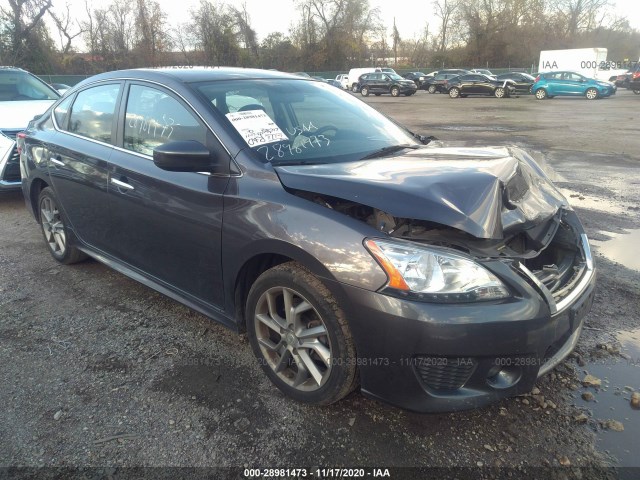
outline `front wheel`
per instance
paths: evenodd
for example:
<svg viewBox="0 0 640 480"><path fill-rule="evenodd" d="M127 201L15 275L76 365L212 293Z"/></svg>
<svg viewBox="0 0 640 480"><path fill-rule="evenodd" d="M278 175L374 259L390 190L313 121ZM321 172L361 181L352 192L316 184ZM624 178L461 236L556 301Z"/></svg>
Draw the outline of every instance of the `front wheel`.
<svg viewBox="0 0 640 480"><path fill-rule="evenodd" d="M594 100L598 98L599 96L598 91L594 88L588 88L585 93L585 97L589 100Z"/></svg>
<svg viewBox="0 0 640 480"><path fill-rule="evenodd" d="M504 98L505 96L505 89L502 87L497 87L494 92L494 96L497 98Z"/></svg>
<svg viewBox="0 0 640 480"><path fill-rule="evenodd" d="M542 88L535 90L535 95L536 99L541 100L545 100L543 99L547 98L547 92Z"/></svg>
<svg viewBox="0 0 640 480"><path fill-rule="evenodd" d="M343 311L325 285L308 270L296 262L289 262L272 268L263 273L251 287L246 304L247 333L253 350L267 376L286 395L301 402L318 405L327 405L342 399L354 389L357 383L356 355L354 343Z"/></svg>
<svg viewBox="0 0 640 480"><path fill-rule="evenodd" d="M449 90L449 94L450 98L457 98L460 96L460 92L459 88L455 87L453 87Z"/></svg>
<svg viewBox="0 0 640 480"><path fill-rule="evenodd" d="M50 187L45 187L40 193L38 200L38 217L42 230L43 235L51 254L55 260L63 264L72 264L84 260L88 256L68 243L69 238L65 218L59 208L57 199L53 191Z"/></svg>
<svg viewBox="0 0 640 480"><path fill-rule="evenodd" d="M390 92L393 97L398 97L400 94L400 90L399 88L394 86L394 87L391 88Z"/></svg>
<svg viewBox="0 0 640 480"><path fill-rule="evenodd" d="M436 93L436 89L435 85L430 85L428 88L428 93L433 94L435 94Z"/></svg>
<svg viewBox="0 0 640 480"><path fill-rule="evenodd" d="M639 95L640 93L640 89L633 89L633 93L637 95Z"/></svg>
<svg viewBox="0 0 640 480"><path fill-rule="evenodd" d="M366 97L367 96L369 95L369 91L368 87L364 86L361 89L361 95Z"/></svg>

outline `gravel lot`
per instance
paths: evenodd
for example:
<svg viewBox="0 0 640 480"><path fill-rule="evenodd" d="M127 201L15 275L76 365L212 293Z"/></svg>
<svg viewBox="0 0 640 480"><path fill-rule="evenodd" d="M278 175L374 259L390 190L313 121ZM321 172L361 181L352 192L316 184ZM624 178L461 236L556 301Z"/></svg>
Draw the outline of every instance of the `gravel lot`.
<svg viewBox="0 0 640 480"><path fill-rule="evenodd" d="M639 328L640 272L599 254L600 248L630 230L640 230L640 134L640 97L624 90L612 98L594 101L568 97L538 102L530 96L508 99L482 98L450 99L444 95L419 92L412 97L368 97L365 101L417 131L454 144L493 145L514 144L529 148L569 196L595 244L599 270L598 293L575 356L538 382L539 395L505 400L489 408L454 414L420 415L399 410L354 394L338 404L323 408L306 407L285 398L266 379L253 357L247 339L92 260L68 267L58 265L49 255L37 224L28 214L20 194L0 196L0 403L3 411L0 426L0 466L43 467L108 467L112 473L122 467L364 467L503 467L490 475L521 476L517 469L552 466L568 478L600 478L617 472L597 469L623 464L607 446L616 426L605 420L620 420L628 435L640 435L640 412L632 411L624 394L609 417L598 417L580 397L588 389L598 400L599 391L580 384L591 362L606 360L613 366L634 356L615 334ZM623 385L640 390L640 357ZM392 478L425 477L411 470L395 470ZM630 465L640 467L640 459L635 458ZM588 467L580 472L567 467ZM43 474L46 470L21 472Z"/></svg>

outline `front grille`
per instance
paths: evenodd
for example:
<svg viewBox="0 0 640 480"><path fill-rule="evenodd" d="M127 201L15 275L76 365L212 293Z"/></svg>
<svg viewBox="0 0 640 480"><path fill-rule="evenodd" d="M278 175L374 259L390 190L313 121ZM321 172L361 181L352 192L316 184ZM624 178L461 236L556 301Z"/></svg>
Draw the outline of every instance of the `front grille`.
<svg viewBox="0 0 640 480"><path fill-rule="evenodd" d="M477 363L473 358L467 357L456 357L452 358L446 357L420 356L415 356L413 359L416 372L423 385L431 389L441 391L447 391L456 390L462 387L469 379L476 367Z"/></svg>

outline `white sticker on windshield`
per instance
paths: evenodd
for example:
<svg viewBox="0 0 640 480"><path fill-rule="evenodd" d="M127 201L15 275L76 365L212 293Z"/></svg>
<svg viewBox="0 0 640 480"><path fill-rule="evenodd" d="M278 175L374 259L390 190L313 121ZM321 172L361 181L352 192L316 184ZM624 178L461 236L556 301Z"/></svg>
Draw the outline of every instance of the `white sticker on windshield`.
<svg viewBox="0 0 640 480"><path fill-rule="evenodd" d="M225 115L231 122L236 129L242 136L250 147L253 147L283 140L287 142L288 138L283 132L263 110L249 110L247 111L229 113Z"/></svg>

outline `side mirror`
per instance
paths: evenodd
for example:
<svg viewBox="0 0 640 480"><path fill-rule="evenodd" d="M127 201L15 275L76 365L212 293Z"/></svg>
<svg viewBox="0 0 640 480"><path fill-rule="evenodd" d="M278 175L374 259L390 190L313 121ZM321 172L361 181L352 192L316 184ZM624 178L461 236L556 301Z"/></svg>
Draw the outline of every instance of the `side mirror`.
<svg viewBox="0 0 640 480"><path fill-rule="evenodd" d="M211 153L206 147L199 142L190 140L188 141L175 141L166 143L157 147L153 151L153 160L155 165L163 170L179 172L207 172L211 170L213 161Z"/></svg>

